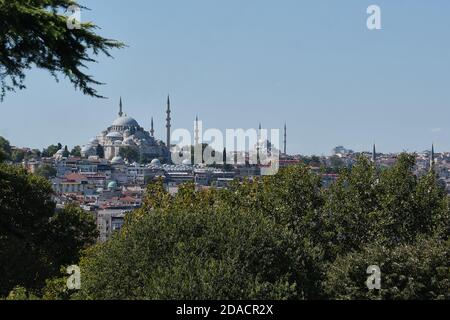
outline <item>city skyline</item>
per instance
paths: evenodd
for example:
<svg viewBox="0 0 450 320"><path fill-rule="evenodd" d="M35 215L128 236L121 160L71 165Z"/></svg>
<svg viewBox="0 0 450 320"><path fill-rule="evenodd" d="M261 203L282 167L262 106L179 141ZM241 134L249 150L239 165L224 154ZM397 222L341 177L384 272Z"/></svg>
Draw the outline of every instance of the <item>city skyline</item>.
<svg viewBox="0 0 450 320"><path fill-rule="evenodd" d="M273 142L270 138L270 129L279 129L279 138L278 146L281 153L288 155L323 156L333 154L335 148L343 148L352 152L361 153L383 154L407 152L407 150L383 152L374 151L378 146L375 142L369 146L373 150L367 149L356 150L344 144L339 144L333 147L329 153L314 154L292 153L287 152L287 141L289 140L287 132L287 123L285 122L281 129L277 128L264 128L260 122L258 128L254 127L240 128L231 128L231 130L238 130L243 129L244 131L249 129L259 132L262 130L266 130L268 135L268 141ZM144 124L143 129L147 129L151 136L151 137L160 138L167 144L170 138L172 131L161 132L159 136L155 132L154 117L150 116L150 126L147 128ZM198 123L203 121L196 115L192 128L175 128L175 130L182 129L186 129L192 133L192 139L193 145L198 144L199 137L198 134ZM172 128L170 115L172 111L170 107L170 95L168 95L166 105L166 118L162 119L165 121L165 129ZM125 112L122 98L120 96L118 106L118 116L133 119L132 115ZM431 148L426 148L419 150L412 151L412 153L416 152L434 152L434 142L431 143ZM70 149L77 146L82 147L88 145L81 143L72 145L68 145L60 141L54 143L61 143L63 147L66 146ZM14 147L21 148L26 148L42 150L46 148L47 145L40 147L31 147L27 145L22 146L18 145L13 145ZM246 146L243 150L238 143L234 151L243 152L252 151ZM202 131L203 135L208 130L217 128L211 128L205 127ZM208 141L204 141L202 137L203 143L208 143ZM442 150L442 152L450 152L450 150L448 151Z"/></svg>
<svg viewBox="0 0 450 320"><path fill-rule="evenodd" d="M334 146L341 145L356 151L370 151L374 140L380 152L427 151L433 142L438 151L450 151L450 133L446 119L450 119L450 94L446 88L449 81L450 64L449 60L450 44L442 40L450 28L446 13L450 6L445 0L434 6L418 3L378 1L346 1L343 5L324 0L320 3L285 1L283 7L272 1L245 3L234 1L211 4L199 0L186 4L182 2L140 1L132 6L124 6L122 1L110 1L106 4L87 1L80 2L93 10L82 12L82 19L100 24L105 35L125 42L130 47L112 52L115 59L100 58L99 64L89 65L91 74L106 84L97 89L110 99L105 100L89 98L76 91L63 79L57 84L46 72L31 70L27 75L25 90L7 94L1 105L0 134L19 147L43 148L58 141L69 146L80 145L115 119L118 99L122 96L128 113L148 129L153 116L155 136L165 138L165 97L171 93L172 129L187 128L191 130L196 114L208 128L255 128L260 121L265 128L279 128L281 132L286 121L288 129L287 149L290 154L329 154ZM366 27L366 7L375 2L382 10L382 30L369 31Z"/></svg>
<svg viewBox="0 0 450 320"><path fill-rule="evenodd" d="M449 0L369 0L146 0L122 1L66 0L50 1L0 0L0 274L0 301L14 306L15 301L146 301L150 311L161 311L171 317L283 317L307 305L307 301L450 301L450 83Z"/></svg>

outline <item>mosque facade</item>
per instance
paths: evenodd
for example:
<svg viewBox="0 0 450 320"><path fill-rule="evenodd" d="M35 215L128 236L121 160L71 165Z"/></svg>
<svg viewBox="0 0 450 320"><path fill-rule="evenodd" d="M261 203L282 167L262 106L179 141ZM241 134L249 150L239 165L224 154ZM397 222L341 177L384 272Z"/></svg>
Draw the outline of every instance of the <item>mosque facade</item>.
<svg viewBox="0 0 450 320"><path fill-rule="evenodd" d="M133 148L138 152L140 156L149 159L161 159L166 162L170 162L170 148L163 141L156 139L154 135L153 118L151 120L151 129L147 131L133 118L127 115L123 111L122 100L120 98L118 118L114 120L112 124L95 137L88 143L82 147L81 153L83 157L98 156L99 145L103 150L105 159L112 160L118 157L122 148L128 147ZM167 122L166 127L170 128L170 99L168 96L167 105ZM168 136L166 140L170 143L170 131L168 130Z"/></svg>

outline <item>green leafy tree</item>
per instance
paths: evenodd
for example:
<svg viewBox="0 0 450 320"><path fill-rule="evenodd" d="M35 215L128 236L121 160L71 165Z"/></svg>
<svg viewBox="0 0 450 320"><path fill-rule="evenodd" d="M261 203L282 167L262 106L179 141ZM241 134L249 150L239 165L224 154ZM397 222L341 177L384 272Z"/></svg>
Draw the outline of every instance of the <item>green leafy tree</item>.
<svg viewBox="0 0 450 320"><path fill-rule="evenodd" d="M116 234L111 241L88 250L80 264L83 276L83 285L77 298L106 299L255 299L288 299L296 296L296 286L290 279L293 267L290 243L293 235L260 214L225 211L221 212L179 211L173 208L171 212L165 212L158 209L128 224L121 234ZM112 262L116 267L110 268Z"/></svg>
<svg viewBox="0 0 450 320"><path fill-rule="evenodd" d="M432 236L436 234L436 230L447 230L448 202L445 192L438 184L436 176L432 173L419 179L414 175L413 170L415 162L414 155L401 154L393 168L380 171L367 158L361 157L351 170L343 172L337 182L328 190L322 216L323 233L330 258L355 250L359 250L369 243L390 246L413 243L418 236Z"/></svg>
<svg viewBox="0 0 450 320"><path fill-rule="evenodd" d="M26 158L27 154L24 150L20 149L14 149L11 154L11 160L16 163L20 163L21 162Z"/></svg>
<svg viewBox="0 0 450 320"><path fill-rule="evenodd" d="M99 145L96 148L96 153L99 158L104 158L105 156L104 150L103 146Z"/></svg>
<svg viewBox="0 0 450 320"><path fill-rule="evenodd" d="M321 249L314 245L313 230L309 229L313 221L314 209L322 203L320 192L320 179L305 168L297 167L283 169L280 176L241 184L235 182L230 190L208 190L196 191L193 184L182 185L175 196L169 195L164 188L161 180L148 186L144 206L128 215L123 230L106 243L89 250L82 260L83 287L79 297L99 299L121 299L125 298L144 299L275 299L310 298L319 296L321 275ZM119 260L121 267L114 270L103 267ZM279 205L284 205L278 211L273 210Z"/></svg>
<svg viewBox="0 0 450 320"><path fill-rule="evenodd" d="M52 165L48 164L43 164L37 168L35 174L45 178L48 179L55 177L57 173L57 171Z"/></svg>
<svg viewBox="0 0 450 320"><path fill-rule="evenodd" d="M25 158L26 160L35 159L39 159L41 156L41 151L37 149L34 149L26 153Z"/></svg>
<svg viewBox="0 0 450 320"><path fill-rule="evenodd" d="M342 170L346 168L344 161L339 157L335 155L334 155L329 158L329 165L322 164L322 172L330 174L331 173L339 174Z"/></svg>
<svg viewBox="0 0 450 320"><path fill-rule="evenodd" d="M74 204L69 204L62 210L55 213L51 218L48 225L48 234L47 241L51 247L50 250L53 256L53 260L59 266L69 265L79 260L81 250L85 249L89 246L94 244L98 236L98 232L95 219L92 213L86 212Z"/></svg>
<svg viewBox="0 0 450 320"><path fill-rule="evenodd" d="M51 145L44 149L43 149L42 153L42 157L51 157L55 155L57 151L59 151L62 147L63 146L59 143L56 145Z"/></svg>
<svg viewBox="0 0 450 320"><path fill-rule="evenodd" d="M55 205L52 200L53 190L47 179L29 173L19 166L0 164L0 274L0 296L6 297L15 287L22 287L32 292L38 293L45 285L47 279L52 279L60 275L60 266L77 263L80 251L95 242L97 235L96 227L93 217L89 214L71 205L61 211L55 212Z"/></svg>
<svg viewBox="0 0 450 320"><path fill-rule="evenodd" d="M83 276L82 290L73 296L62 287L64 278L54 266L48 274L42 296L49 299L64 299L69 297L95 299L449 299L450 202L434 171L420 177L414 175L415 155L401 154L393 168L381 169L364 157L359 158L352 168L343 169L338 180L327 189L322 188L320 174L313 173L307 166L299 165L283 168L275 175L251 180L233 181L227 189L197 190L193 182L181 185L176 195L167 193L162 178L148 185L142 208L127 214L123 228L105 243L98 244L85 250L80 263ZM40 228L46 235L44 260L55 266L77 260L81 250L87 247L94 230L78 218L84 216L77 208L67 208L72 213L67 217L47 217L47 225ZM369 291L365 284L367 277L366 268L371 265L379 265L382 271L382 291ZM17 286L29 288L23 281L15 281L8 285L11 289ZM78 230L78 237L69 230Z"/></svg>
<svg viewBox="0 0 450 320"><path fill-rule="evenodd" d="M20 163L25 160L36 159L40 158L41 153L39 150L35 149L26 151L22 149L14 148L11 153L10 160L15 163Z"/></svg>
<svg viewBox="0 0 450 320"><path fill-rule="evenodd" d="M260 212L274 220L277 224L287 228L293 232L295 246L291 249L295 257L295 278L298 285L300 298L318 299L322 297L321 288L321 282L323 278L323 247L321 235L321 221L319 213L324 201L321 188L321 180L319 175L311 173L307 167L299 165L280 169L277 175L265 177L253 182L247 181L242 184L235 183L230 189L223 192L226 196L226 205L232 204L233 211L243 206L252 212Z"/></svg>
<svg viewBox="0 0 450 320"><path fill-rule="evenodd" d="M146 192L143 203L143 209L138 211L148 212L154 209L163 209L168 208L171 206L173 198L166 190L164 187L164 182L162 178L159 179L151 183L147 186Z"/></svg>
<svg viewBox="0 0 450 320"><path fill-rule="evenodd" d="M450 241L443 242L430 238L420 240L413 245L401 245L391 248L380 245L368 245L363 250L338 257L328 270L325 288L329 298L336 299L364 299L409 300L450 299ZM366 283L368 275L365 270L371 265L376 265L380 267L381 275L381 290L368 290Z"/></svg>
<svg viewBox="0 0 450 320"><path fill-rule="evenodd" d="M344 167L344 163L342 159L339 157L335 155L330 157L330 165L335 168L339 168Z"/></svg>
<svg viewBox="0 0 450 320"><path fill-rule="evenodd" d="M120 148L119 154L122 158L126 160L130 163L137 162L140 160L140 156L138 151L136 148L127 146L125 147Z"/></svg>
<svg viewBox="0 0 450 320"><path fill-rule="evenodd" d="M325 199L326 199L322 212L323 235L327 248L328 259L333 259L339 254L359 249L361 245L374 239L379 235L377 226L380 221L380 212L378 211L379 185L376 169L366 158L360 158L350 171L346 171L341 174L337 182L333 184L327 192Z"/></svg>
<svg viewBox="0 0 450 320"><path fill-rule="evenodd" d="M40 300L38 296L23 287L17 286L10 292L6 298L6 300L17 301L23 301L28 300L26 301L35 300Z"/></svg>
<svg viewBox="0 0 450 320"><path fill-rule="evenodd" d="M16 0L1 0L0 5L0 68L1 100L5 95L6 91L12 91L25 88L24 82L26 70L35 67L47 70L57 79L57 73L63 74L78 89L88 96L100 97L92 85L101 84L90 75L86 74L84 68L88 68L86 63L95 62L94 57L101 53L110 56L109 51L114 48L122 48L123 44L114 40L104 38L93 31L98 27L91 23L81 23L80 28L68 28L68 17L63 14L70 6L78 4L72 0L32 0L28 1Z"/></svg>
<svg viewBox="0 0 450 320"><path fill-rule="evenodd" d="M31 289L38 287L44 282L46 277L50 274L47 257L43 243L46 243L46 236L43 231L46 227L50 218L54 212L55 205L51 199L52 189L48 181L40 177L29 174L21 167L0 164L0 206L1 210L0 219L0 274L0 296L6 296L16 285Z"/></svg>
<svg viewBox="0 0 450 320"><path fill-rule="evenodd" d="M68 158L70 155L70 153L68 149L67 144L64 148L62 156L66 158Z"/></svg>
<svg viewBox="0 0 450 320"><path fill-rule="evenodd" d="M69 276L66 272L66 268L62 267L61 270L61 276L49 279L47 279L44 287L41 292L42 300L70 300L77 290L72 290L67 287L67 281Z"/></svg>
<svg viewBox="0 0 450 320"><path fill-rule="evenodd" d="M11 147L9 141L4 138L0 136L0 162L4 161L5 160L9 160L11 157Z"/></svg>
<svg viewBox="0 0 450 320"><path fill-rule="evenodd" d="M74 157L81 157L81 147L78 145L76 146L71 150L70 155Z"/></svg>

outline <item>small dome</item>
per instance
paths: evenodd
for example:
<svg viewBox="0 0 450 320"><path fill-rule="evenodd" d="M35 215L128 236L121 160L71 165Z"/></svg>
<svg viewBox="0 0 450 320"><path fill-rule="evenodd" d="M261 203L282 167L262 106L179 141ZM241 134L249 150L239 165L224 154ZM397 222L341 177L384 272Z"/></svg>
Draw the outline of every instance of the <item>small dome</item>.
<svg viewBox="0 0 450 320"><path fill-rule="evenodd" d="M117 187L117 182L113 181L111 181L108 183L108 187L107 185L108 189L112 190L110 189L116 189Z"/></svg>
<svg viewBox="0 0 450 320"><path fill-rule="evenodd" d="M122 116L124 117L120 117L115 120L112 125L115 126L121 126L130 127L139 126L137 122L134 118L127 116Z"/></svg>
<svg viewBox="0 0 450 320"><path fill-rule="evenodd" d="M191 163L192 163L190 159L184 159L182 162L183 165L191 165Z"/></svg>
<svg viewBox="0 0 450 320"><path fill-rule="evenodd" d="M114 157L111 161L111 164L124 164L124 161L122 157L118 156Z"/></svg>
<svg viewBox="0 0 450 320"><path fill-rule="evenodd" d="M156 166L160 166L161 164L160 160L158 159L153 159L151 162L152 165Z"/></svg>
<svg viewBox="0 0 450 320"><path fill-rule="evenodd" d="M97 138L92 138L90 141L90 142L92 145L100 143L99 142Z"/></svg>
<svg viewBox="0 0 450 320"><path fill-rule="evenodd" d="M122 134L118 132L117 132L114 131L109 133L105 136L108 138L117 139L121 138L120 139L122 138Z"/></svg>

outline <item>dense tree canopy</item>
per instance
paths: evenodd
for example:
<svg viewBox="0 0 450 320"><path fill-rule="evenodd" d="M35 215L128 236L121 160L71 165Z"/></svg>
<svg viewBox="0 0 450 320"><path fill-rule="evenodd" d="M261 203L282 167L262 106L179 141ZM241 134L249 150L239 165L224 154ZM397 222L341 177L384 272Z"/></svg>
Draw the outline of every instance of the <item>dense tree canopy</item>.
<svg viewBox="0 0 450 320"><path fill-rule="evenodd" d="M128 146L120 148L119 154L122 158L126 160L130 163L132 163L140 161L140 156L139 152L136 148Z"/></svg>
<svg viewBox="0 0 450 320"><path fill-rule="evenodd" d="M230 212L172 211L169 215L163 211L157 210L151 214L128 225L124 233L116 236L113 240L94 250L82 261L83 283L80 298L113 299L216 299L234 297L238 299L252 298L257 299L295 298L295 284L290 278L294 264L295 255L291 254L292 240L289 230L275 224L265 216L248 212ZM109 265L114 261L121 263L115 267Z"/></svg>
<svg viewBox="0 0 450 320"><path fill-rule="evenodd" d="M75 146L70 152L70 155L74 157L81 157L81 147L79 145Z"/></svg>
<svg viewBox="0 0 450 320"><path fill-rule="evenodd" d="M97 235L96 227L93 217L80 209L69 206L61 211L55 213L55 205L51 197L53 193L50 183L46 179L28 173L21 167L12 165L0 164L0 275L0 296L5 296L14 288L19 286L38 291L44 286L46 279L59 275L59 270L62 265L77 263L80 250L93 243Z"/></svg>
<svg viewBox="0 0 450 320"><path fill-rule="evenodd" d="M6 295L17 283L33 288L48 275L47 258L43 251L42 243L46 241L41 228L48 223L48 219L53 215L55 206L51 199L52 190L50 184L44 179L28 174L19 167L0 164L0 257L1 261L0 266L0 295Z"/></svg>
<svg viewBox="0 0 450 320"><path fill-rule="evenodd" d="M326 202L323 208L324 234L331 257L362 248L367 244L379 243L383 245L394 246L402 243L411 244L421 235L432 236L448 222L448 199L443 189L438 185L436 175L432 172L420 178L413 175L414 155L401 155L393 168L380 171L367 160L362 157L351 171L343 171L338 181L327 191Z"/></svg>
<svg viewBox="0 0 450 320"><path fill-rule="evenodd" d="M23 150L19 149L16 149L11 152L11 160L16 163L19 163L23 161L27 155L27 153Z"/></svg>
<svg viewBox="0 0 450 320"><path fill-rule="evenodd" d="M43 164L37 168L35 174L45 178L48 179L55 177L57 173L57 170L51 165L47 164Z"/></svg>
<svg viewBox="0 0 450 320"><path fill-rule="evenodd" d="M101 53L109 57L111 49L124 47L121 43L114 40L104 38L94 32L97 27L93 24L88 22L81 23L80 28L68 28L68 16L62 14L77 3L73 0L0 0L0 80L1 88L0 99L3 99L6 92L24 88L25 70L35 67L47 70L55 77L60 73L67 77L74 86L85 94L92 96L100 97L92 85L101 84L84 70L89 62L95 62L94 57Z"/></svg>
<svg viewBox="0 0 450 320"><path fill-rule="evenodd" d="M75 204L69 204L64 209L57 212L51 217L48 226L48 234L47 239L50 251L57 266L65 266L79 261L80 255L80 250L94 244L98 234L94 215L83 210Z"/></svg>
<svg viewBox="0 0 450 320"><path fill-rule="evenodd" d="M100 158L104 158L105 154L103 146L99 144L96 148L96 155Z"/></svg>
<svg viewBox="0 0 450 320"><path fill-rule="evenodd" d="M15 148L11 146L9 141L4 138L0 136L0 162L8 160L18 164L24 160L28 160L34 158L39 158L41 154L39 150L35 149L31 150L25 149Z"/></svg>
<svg viewBox="0 0 450 320"><path fill-rule="evenodd" d="M66 145L63 150L63 152L62 156L66 158L68 158L70 155L70 153L68 149L67 145Z"/></svg>
<svg viewBox="0 0 450 320"><path fill-rule="evenodd" d="M400 156L395 167L381 170L365 158L360 158L352 169L343 170L338 181L328 189L321 188L321 177L302 166L292 166L281 170L276 176L266 177L254 181L234 182L228 190L196 191L192 184L184 185L174 197L168 194L160 182L150 185L142 208L128 215L123 230L106 243L90 248L82 258L83 286L77 297L93 299L190 299L213 298L236 299L246 298L277 299L436 299L449 298L450 266L448 238L450 219L447 196L438 184L434 172L419 178L413 174L414 157L406 154ZM366 285L367 267L375 264L380 266L383 278L381 290L369 291Z"/></svg>
<svg viewBox="0 0 450 320"><path fill-rule="evenodd" d="M392 247L376 244L366 246L363 250L338 257L328 270L325 285L327 296L337 299L394 299L398 300L421 299L450 299L450 241L440 241L433 238L420 239L413 245L401 245ZM370 264L379 266L382 273L381 284L382 290L369 291L365 284L367 278L366 269Z"/></svg>
<svg viewBox="0 0 450 320"><path fill-rule="evenodd" d="M1 295L5 296L12 290L9 299L32 299L38 296L47 299L66 299L71 297L86 299L394 299L450 299L450 214L448 197L438 183L434 171L420 177L413 174L415 156L403 154L392 168L381 169L362 156L351 169L343 169L338 180L328 188L322 188L320 175L301 165L284 168L276 175L232 183L229 189L196 190L194 183L183 184L176 195L168 194L161 180L149 185L141 208L128 214L123 228L105 243L92 245L96 236L93 217L72 205L55 214L49 183L14 166L2 165L0 172L0 191L1 225L0 242L1 272L7 276L0 281ZM58 267L79 261L82 274L82 285L79 293L68 292ZM381 270L381 290L368 290L366 267L377 264ZM85 249L80 260L80 249ZM14 201L23 195L20 202Z"/></svg>
<svg viewBox="0 0 450 320"><path fill-rule="evenodd" d="M6 138L0 136L0 162L7 160L10 160L11 156L11 147L9 141L5 139Z"/></svg>
<svg viewBox="0 0 450 320"><path fill-rule="evenodd" d="M42 153L42 157L51 157L55 155L57 151L59 151L62 147L61 143L59 143L56 145L53 144L49 146L48 147L43 149Z"/></svg>

